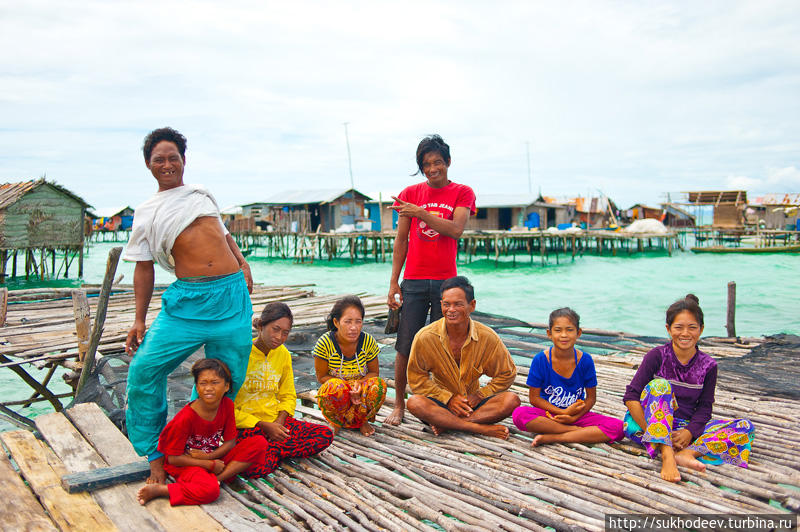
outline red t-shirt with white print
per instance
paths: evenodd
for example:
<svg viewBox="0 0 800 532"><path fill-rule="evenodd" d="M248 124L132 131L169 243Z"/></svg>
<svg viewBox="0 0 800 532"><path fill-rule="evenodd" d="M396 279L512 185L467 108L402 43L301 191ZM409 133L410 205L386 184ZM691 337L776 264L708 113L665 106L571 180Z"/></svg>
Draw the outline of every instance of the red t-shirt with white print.
<svg viewBox="0 0 800 532"><path fill-rule="evenodd" d="M408 251L405 264L404 279L422 279L443 280L457 275L456 265L457 243L455 239L440 234L419 219L413 216L410 227ZM475 194L469 186L451 182L443 188L432 188L426 181L405 188L398 196L400 200L422 206L426 211L451 221L456 207L467 207L473 216L476 212Z"/></svg>

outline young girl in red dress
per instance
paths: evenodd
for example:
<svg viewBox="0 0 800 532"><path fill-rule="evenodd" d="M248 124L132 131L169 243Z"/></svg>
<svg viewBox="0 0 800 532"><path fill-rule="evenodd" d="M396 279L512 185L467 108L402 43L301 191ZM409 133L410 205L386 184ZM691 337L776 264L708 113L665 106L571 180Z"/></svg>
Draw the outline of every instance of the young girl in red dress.
<svg viewBox="0 0 800 532"><path fill-rule="evenodd" d="M168 497L172 506L210 503L218 498L221 483L264 462L267 443L263 436L250 437L236 444L237 431L235 421L233 401L224 395L231 386L231 374L226 365L217 359L201 359L193 365L192 370L198 397L178 412L174 418L166 425L159 438L158 450L166 456L164 470L177 480L171 484L147 484L138 491L138 501L143 505L155 497Z"/></svg>

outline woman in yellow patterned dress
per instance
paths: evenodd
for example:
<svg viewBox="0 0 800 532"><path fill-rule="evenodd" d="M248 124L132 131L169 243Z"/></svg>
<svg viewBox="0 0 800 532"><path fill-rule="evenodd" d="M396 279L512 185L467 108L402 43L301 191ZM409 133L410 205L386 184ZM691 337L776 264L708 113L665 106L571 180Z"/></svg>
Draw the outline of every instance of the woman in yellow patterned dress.
<svg viewBox="0 0 800 532"><path fill-rule="evenodd" d="M357 429L367 437L375 432L371 424L384 401L386 393L386 383L379 376L378 344L372 336L362 330L365 308L357 296L346 296L335 303L327 319L328 331L317 342L313 350L317 380L321 385L317 394L318 405L326 419L333 425L335 434L341 427Z"/></svg>

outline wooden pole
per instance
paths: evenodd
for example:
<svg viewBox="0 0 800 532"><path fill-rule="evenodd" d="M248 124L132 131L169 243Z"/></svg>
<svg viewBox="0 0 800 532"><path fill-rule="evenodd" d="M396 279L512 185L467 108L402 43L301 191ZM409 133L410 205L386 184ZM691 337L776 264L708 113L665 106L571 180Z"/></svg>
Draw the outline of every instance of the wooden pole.
<svg viewBox="0 0 800 532"><path fill-rule="evenodd" d="M75 397L77 397L94 365L96 351L102 334L109 299L111 291L111 286L114 278L122 247L116 247L109 251L105 276L98 299L96 315L89 345L79 380L75 392Z"/></svg>
<svg viewBox="0 0 800 532"><path fill-rule="evenodd" d="M89 346L90 318L90 307L85 290L72 290L72 297L73 309L75 321L78 343L78 360L83 363Z"/></svg>
<svg viewBox="0 0 800 532"><path fill-rule="evenodd" d="M728 337L736 337L735 326L735 317L736 295L736 283L733 281L727 284L728 292L727 317L727 322L726 326Z"/></svg>
<svg viewBox="0 0 800 532"><path fill-rule="evenodd" d="M0 290L0 327L4 326L6 321L7 315L8 291L8 287L2 287Z"/></svg>
<svg viewBox="0 0 800 532"><path fill-rule="evenodd" d="M81 278L83 277L83 247L82 244L79 250L78 271L78 277Z"/></svg>

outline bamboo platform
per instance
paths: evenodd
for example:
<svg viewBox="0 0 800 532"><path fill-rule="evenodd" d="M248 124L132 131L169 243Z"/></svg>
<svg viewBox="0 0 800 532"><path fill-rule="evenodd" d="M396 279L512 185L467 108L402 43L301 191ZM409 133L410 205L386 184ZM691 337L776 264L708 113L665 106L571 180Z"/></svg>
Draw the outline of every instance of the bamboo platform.
<svg viewBox="0 0 800 532"><path fill-rule="evenodd" d="M450 433L436 437L411 415L401 427L376 426L376 434L368 439L355 431L341 430L331 447L316 457L285 462L269 479L238 481L224 488L219 502L198 508L170 508L164 499L140 508L133 499L139 483L129 483L77 496L60 489L63 474L137 461L129 443L97 407L89 403L35 418L35 427L46 445L27 431L6 432L0 437L13 463L0 456L0 482L12 497L0 511L0 522L13 524L24 518L32 530L251 530L271 527L282 530L545 530L603 530L606 513L762 514L800 511L800 464L797 460L800 401L767 396L740 385L735 376L720 370L714 416L750 418L757 427L750 469L711 465L705 475L681 468L684 481L676 485L660 481L659 462L648 459L643 450L627 442L595 445L554 445L532 448L530 434L520 432L506 419L512 435L507 441L472 435ZM578 346L593 352L599 384L596 412L622 417L622 393L645 352L663 340L614 331L585 329ZM48 340L60 349L49 363L60 361L74 343L70 299L11 304L8 323L19 333L11 336L15 351L8 356L30 360L51 355L31 345ZM296 326L287 345L294 354L295 371L310 360L314 334L336 296L315 296L304 287L260 287L252 297L257 310L270 298L284 298L296 314ZM543 325L476 313L475 318L495 328L518 361L518 376L512 389L527 404L526 374L530 358L546 344ZM102 344L109 357L119 345L131 319L131 294L124 291L111 296L106 331L115 341ZM703 351L730 361L749 353L761 338L703 338ZM382 297L369 300L370 330L383 345L381 358L391 358L393 338L379 333L385 308ZM325 422L313 404L314 386L298 386L301 402L295 415L315 422ZM378 422L388 414L394 401L390 396L378 416ZM155 296L150 313L153 318L160 303ZM382 363L382 375L391 375Z"/></svg>
<svg viewBox="0 0 800 532"><path fill-rule="evenodd" d="M507 261L515 264L527 257L530 263L537 262L544 264L553 259L557 262L562 258L574 258L585 253L608 254L615 257L618 253L630 254L656 250L665 251L670 255L676 250L684 248L676 232L647 234L599 230L565 231L488 231L465 231L459 240L458 249L462 259L469 262L483 258L496 262ZM328 233L245 232L233 234L241 250L270 258L293 259L300 263L320 260L349 259L351 263L358 261L384 262L391 260L395 231L384 232Z"/></svg>

